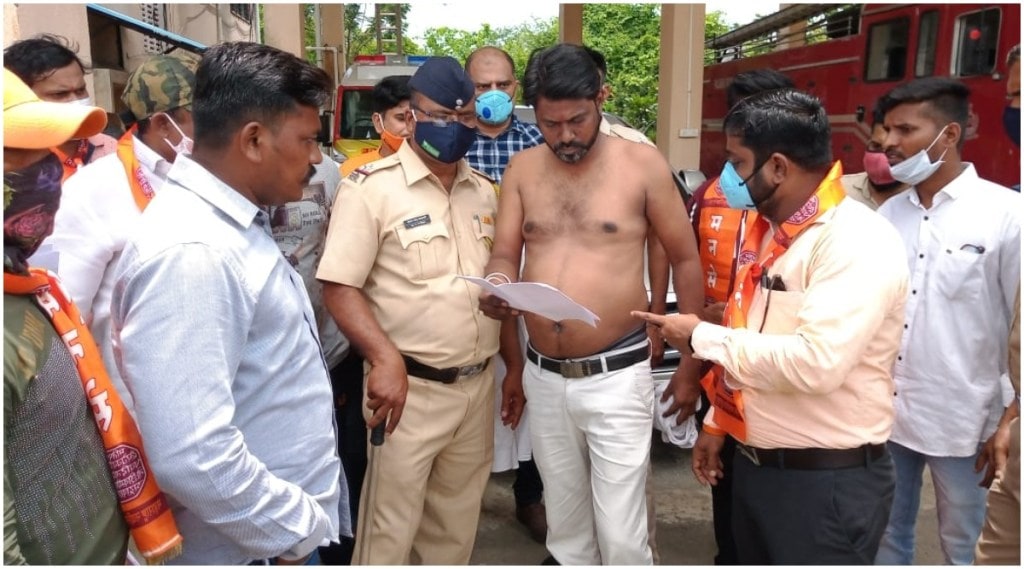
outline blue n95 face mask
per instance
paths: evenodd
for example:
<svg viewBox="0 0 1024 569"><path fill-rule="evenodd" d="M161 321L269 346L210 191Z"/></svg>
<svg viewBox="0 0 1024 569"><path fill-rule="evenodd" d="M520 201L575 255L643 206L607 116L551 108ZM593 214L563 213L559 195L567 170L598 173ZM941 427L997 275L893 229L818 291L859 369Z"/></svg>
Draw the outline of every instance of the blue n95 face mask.
<svg viewBox="0 0 1024 569"><path fill-rule="evenodd" d="M508 119L513 110L513 102L511 97L503 91L499 90L492 90L479 95L476 100L476 113L479 120L485 123L494 125L502 123Z"/></svg>
<svg viewBox="0 0 1024 569"><path fill-rule="evenodd" d="M732 163L726 162L720 175L718 182L730 208L738 209L755 210L756 206L748 188L747 183L761 168L756 168L749 178L743 179L736 171Z"/></svg>

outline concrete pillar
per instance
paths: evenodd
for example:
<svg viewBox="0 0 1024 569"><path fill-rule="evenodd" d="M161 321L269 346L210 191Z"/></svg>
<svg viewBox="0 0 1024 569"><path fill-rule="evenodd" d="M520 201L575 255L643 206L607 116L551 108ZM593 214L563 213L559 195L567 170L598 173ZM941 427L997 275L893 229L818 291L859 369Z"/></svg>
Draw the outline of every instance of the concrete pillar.
<svg viewBox="0 0 1024 569"><path fill-rule="evenodd" d="M797 22L779 30L779 40L774 50L777 51L799 47L806 45L806 38L807 20ZM785 4L779 3L779 10L793 6L793 4Z"/></svg>
<svg viewBox="0 0 1024 569"><path fill-rule="evenodd" d="M344 4L331 4L325 3L320 5L322 47L336 48L336 52L327 51L323 52L324 69L331 75L335 85L339 82L344 71L346 58L344 51L344 36L345 32L344 25Z"/></svg>
<svg viewBox="0 0 1024 569"><path fill-rule="evenodd" d="M703 81L703 65L705 9L703 4L662 4L660 57L658 94L657 145L674 169L698 169L700 160L700 134Z"/></svg>
<svg viewBox="0 0 1024 569"><path fill-rule="evenodd" d="M304 46L304 12L302 4L287 4L265 3L264 8L264 44L284 50L304 59L306 56Z"/></svg>
<svg viewBox="0 0 1024 569"><path fill-rule="evenodd" d="M583 44L583 4L559 4L559 41L563 43Z"/></svg>

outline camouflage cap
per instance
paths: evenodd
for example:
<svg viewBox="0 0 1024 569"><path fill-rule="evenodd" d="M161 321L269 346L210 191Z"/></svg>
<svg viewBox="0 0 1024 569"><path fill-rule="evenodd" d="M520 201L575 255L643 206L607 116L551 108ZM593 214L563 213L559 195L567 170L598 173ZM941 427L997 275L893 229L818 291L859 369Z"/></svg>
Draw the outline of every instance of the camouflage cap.
<svg viewBox="0 0 1024 569"><path fill-rule="evenodd" d="M161 55L150 58L132 72L128 79L127 84L121 98L136 121L148 118L156 113L168 111L191 104L196 80L195 75L196 66L194 61L172 56Z"/></svg>

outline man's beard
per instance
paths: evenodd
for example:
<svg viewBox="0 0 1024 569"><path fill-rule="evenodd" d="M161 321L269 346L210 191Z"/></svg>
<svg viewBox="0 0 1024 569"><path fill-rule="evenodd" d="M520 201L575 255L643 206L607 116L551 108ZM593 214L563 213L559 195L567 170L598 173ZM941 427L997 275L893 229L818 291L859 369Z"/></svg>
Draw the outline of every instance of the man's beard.
<svg viewBox="0 0 1024 569"><path fill-rule="evenodd" d="M579 162L584 158L595 143L600 133L598 128L589 142L585 144L576 140L566 143L560 143L549 146L558 159L568 164L575 164ZM571 153L564 152L569 149L577 149L579 152Z"/></svg>
<svg viewBox="0 0 1024 569"><path fill-rule="evenodd" d="M895 181L883 184L879 184L869 181L872 187L879 193L885 194L890 193L902 186L903 182Z"/></svg>

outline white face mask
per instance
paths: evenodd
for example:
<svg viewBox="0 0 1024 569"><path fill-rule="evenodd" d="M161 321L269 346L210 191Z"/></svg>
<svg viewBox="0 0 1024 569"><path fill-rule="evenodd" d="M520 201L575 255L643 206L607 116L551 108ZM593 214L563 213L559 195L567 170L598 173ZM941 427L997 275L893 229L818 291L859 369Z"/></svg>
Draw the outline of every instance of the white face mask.
<svg viewBox="0 0 1024 569"><path fill-rule="evenodd" d="M69 104L81 106L94 106L91 95L81 99L79 99L66 102Z"/></svg>
<svg viewBox="0 0 1024 569"><path fill-rule="evenodd" d="M163 139L177 155L183 155L187 156L192 154L194 145L194 141L183 132L170 115L163 113L169 121L179 133L181 135L181 139L177 145L173 144L169 139L165 138Z"/></svg>
<svg viewBox="0 0 1024 569"><path fill-rule="evenodd" d="M939 139L947 128L943 127L939 134L927 148L920 151L911 157L899 163L891 165L890 170L893 178L902 183L915 186L931 177L944 163L943 158L946 151L933 163L928 155L928 151Z"/></svg>

